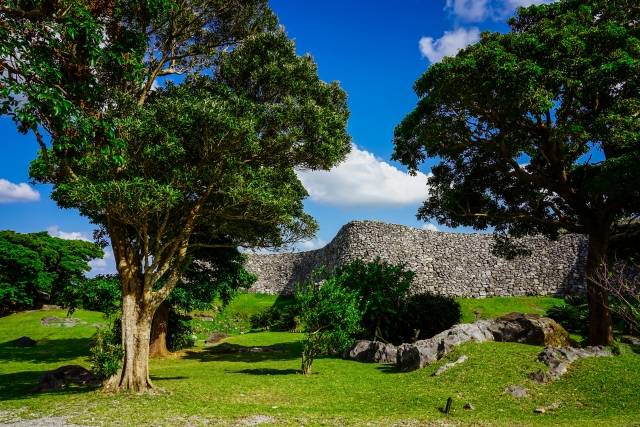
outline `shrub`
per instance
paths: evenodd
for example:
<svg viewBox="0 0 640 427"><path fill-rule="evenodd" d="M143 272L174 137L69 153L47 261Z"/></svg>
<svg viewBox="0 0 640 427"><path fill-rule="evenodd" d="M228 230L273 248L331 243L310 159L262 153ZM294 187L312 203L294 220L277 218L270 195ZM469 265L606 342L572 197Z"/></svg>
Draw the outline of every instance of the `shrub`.
<svg viewBox="0 0 640 427"><path fill-rule="evenodd" d="M566 329L566 330L579 333L585 337L588 333L588 303L586 297L576 296L565 296L563 304L558 304L554 305L547 310L547 316L554 320Z"/></svg>
<svg viewBox="0 0 640 427"><path fill-rule="evenodd" d="M298 286L296 295L296 299L300 310L300 320L304 327L305 337L303 342L302 363L302 373L310 374L313 361L317 355L343 349L353 341L352 335L361 329L360 324L362 313L359 309L360 302L358 293L345 288L341 284L334 276L325 280L321 287L313 284L315 272L310 282ZM323 268L317 273L322 274Z"/></svg>
<svg viewBox="0 0 640 427"><path fill-rule="evenodd" d="M106 328L98 329L92 338L93 344L90 351L91 370L97 375L104 380L117 373L121 366L121 363L124 356L124 350L122 346L122 336L121 323L117 317L110 328Z"/></svg>
<svg viewBox="0 0 640 427"><path fill-rule="evenodd" d="M262 312L252 315L249 320L252 329L279 331L289 331L297 329L298 325L298 318L300 311L298 306L294 304L280 308L276 307L270 307Z"/></svg>
<svg viewBox="0 0 640 427"><path fill-rule="evenodd" d="M461 305L452 297L428 293L423 293L404 297L401 301L401 306L399 310L399 314L390 329L389 340L395 344L413 342L419 339L427 339L459 323L462 317Z"/></svg>
<svg viewBox="0 0 640 427"><path fill-rule="evenodd" d="M193 325L188 317L181 315L172 308L169 313L167 328L166 344L167 348L171 353L193 345L193 340L190 338L193 333Z"/></svg>

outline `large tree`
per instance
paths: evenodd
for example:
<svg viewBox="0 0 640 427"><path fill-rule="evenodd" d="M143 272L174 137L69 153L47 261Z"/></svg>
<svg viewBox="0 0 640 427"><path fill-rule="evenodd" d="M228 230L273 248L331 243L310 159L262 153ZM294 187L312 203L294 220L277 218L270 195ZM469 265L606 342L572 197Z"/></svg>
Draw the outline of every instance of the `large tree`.
<svg viewBox="0 0 640 427"><path fill-rule="evenodd" d="M59 304L61 294L69 287L84 280L84 275L91 269L88 263L94 259L103 257L103 250L93 243L79 240L68 240L52 237L46 232L23 234L8 230L0 231L0 314L14 310L34 307L40 301L44 300Z"/></svg>
<svg viewBox="0 0 640 427"><path fill-rule="evenodd" d="M453 227L461 225L482 229L492 227L513 237L540 233L554 240L561 230L587 235L589 239L586 273L589 304L589 344L609 345L613 342L611 317L607 305L608 293L595 279L596 273L606 261L609 244L635 232L634 221L640 213L639 195L640 179L637 169L640 159L640 12L636 0L566 0L546 5L518 9L518 15L508 21L511 31L505 34L483 32L479 42L432 66L415 83L414 88L420 99L414 111L407 115L396 129L394 158L415 171L426 158L438 157L441 161L432 169L433 175L429 180L430 195L417 214L420 219L435 218L438 222ZM500 241L509 244L509 236Z"/></svg>
<svg viewBox="0 0 640 427"><path fill-rule="evenodd" d="M312 236L318 226L304 211L302 201L307 195L296 175L294 168L327 169L344 158L349 149L350 139L345 129L349 113L346 107L346 95L336 83L328 84L319 80L315 64L310 56L299 57L295 53L295 46L280 28L252 36L214 62L211 75L190 75L179 85L169 83L148 93L142 106L127 93L120 93L108 113L124 145L111 148L113 156L89 152L75 159L58 159L53 151L48 152L49 163L42 155L32 166L32 174L38 181L55 183L52 197L63 207L73 207L103 226L110 238L123 288L122 315L123 344L126 353L122 371L108 381L107 390L133 389L143 391L154 388L148 376L148 357L151 323L155 311L173 290L195 251L208 247L279 247ZM50 163L56 168L64 162L72 172L66 180L51 178Z"/></svg>
<svg viewBox="0 0 640 427"><path fill-rule="evenodd" d="M302 200L307 194L295 175L294 168L329 169L348 153L346 94L336 85L319 81L312 57L298 57L265 0L187 0L180 2L114 1L102 6L90 3L15 0L2 4L1 95L7 99L1 113L13 115L21 131L35 131L43 151L31 170L36 179L56 185L53 195L61 207L74 207L101 226L102 234L110 238L123 288L123 343L126 353L122 371L108 382L107 390L152 390L148 374L148 348L151 320L157 307L171 292L194 251L228 238L230 246L278 247L312 235L318 226L302 209ZM158 77L188 76L183 84L156 88ZM41 52L50 41L60 49ZM40 133L44 130L51 136L49 145ZM160 280L165 285L154 290Z"/></svg>

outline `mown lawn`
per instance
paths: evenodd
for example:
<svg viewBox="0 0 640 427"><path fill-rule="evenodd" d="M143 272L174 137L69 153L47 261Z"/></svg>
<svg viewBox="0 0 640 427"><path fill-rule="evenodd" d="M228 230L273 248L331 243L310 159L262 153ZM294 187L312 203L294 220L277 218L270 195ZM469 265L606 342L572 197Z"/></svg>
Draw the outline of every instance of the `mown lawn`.
<svg viewBox="0 0 640 427"><path fill-rule="evenodd" d="M214 347L205 349L201 344L170 359L150 361L153 382L170 392L156 396L106 395L82 387L41 394L32 391L43 372L67 364L79 364L88 367L88 342L93 330L85 325L68 328L40 327L40 318L51 314L63 316L65 311L25 313L0 319L0 411L11 411L27 418L42 415L71 415L70 422L87 425L152 425L156 426L219 425L294 425L298 426L391 425L582 426L640 426L640 356L622 344L622 355L611 358L582 359L572 365L568 374L550 385L535 385L527 379L527 374L543 366L533 361L542 348L511 343L484 343L463 345L445 359L422 370L401 374L392 367L345 361L332 357L322 357L313 363L314 374L309 377L298 374L302 334L257 332L234 336L225 342L245 347L282 344L278 352L227 354ZM500 315L530 304L534 306L530 311L543 313L548 300L531 298L506 301L475 300L483 314ZM25 334L39 341L37 346L24 349L11 348L6 342ZM438 377L431 376L442 364L456 359L465 353L470 359ZM508 385L525 385L532 397L518 400L503 392ZM74 315L90 323L102 321L99 313L79 311ZM562 406L544 414L534 414L533 409L558 402ZM441 413L449 396L453 399L451 415ZM461 407L470 402L477 409L468 412ZM464 301L463 310L477 304ZM242 303L251 306L250 296ZM500 307L506 308L504 312L493 312Z"/></svg>

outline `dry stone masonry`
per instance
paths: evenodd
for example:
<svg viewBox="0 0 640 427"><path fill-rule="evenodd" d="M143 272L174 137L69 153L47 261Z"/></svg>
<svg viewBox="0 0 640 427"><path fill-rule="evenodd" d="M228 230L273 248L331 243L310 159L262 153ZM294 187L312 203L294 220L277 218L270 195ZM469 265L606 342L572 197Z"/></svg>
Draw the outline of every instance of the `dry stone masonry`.
<svg viewBox="0 0 640 427"><path fill-rule="evenodd" d="M258 275L259 279L252 288L253 292L273 294L289 294L295 292L295 284L308 280L311 272L326 264L328 272L344 263L359 258L369 262L378 257L392 264L403 263L416 274L412 289L413 293L431 292L458 297L475 297L584 294L586 289L585 271L588 237L574 234L563 234L557 242L551 242L541 236L523 238L524 243L531 249L533 255L508 261L491 254L493 239L491 234L452 233L423 230L405 226L374 221L354 221L343 226L333 240L323 248L306 252L279 254L250 254L246 268L250 272Z"/></svg>

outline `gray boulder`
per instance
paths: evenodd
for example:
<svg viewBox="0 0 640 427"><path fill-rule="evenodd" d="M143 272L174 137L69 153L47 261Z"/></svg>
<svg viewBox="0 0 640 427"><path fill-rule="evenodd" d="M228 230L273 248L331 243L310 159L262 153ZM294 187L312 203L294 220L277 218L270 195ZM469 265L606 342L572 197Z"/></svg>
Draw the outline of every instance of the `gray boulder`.
<svg viewBox="0 0 640 427"><path fill-rule="evenodd" d="M397 349L391 344L384 343L378 341L370 343L368 351L368 356L367 361L373 363L386 363L395 364L397 355Z"/></svg>
<svg viewBox="0 0 640 427"><path fill-rule="evenodd" d="M571 340L567 331L552 319L536 314L513 312L506 315L494 319L493 325L489 327L495 341L500 342L516 342L525 344L545 346L550 345L559 347L570 346L576 346L575 341Z"/></svg>
<svg viewBox="0 0 640 427"><path fill-rule="evenodd" d="M541 362L547 365L549 370L549 379L554 380L560 377L566 373L568 365L579 358L594 357L612 357L611 351L606 350L599 346L590 346L582 349L570 347L557 347L547 346L538 356L537 361Z"/></svg>
<svg viewBox="0 0 640 427"><path fill-rule="evenodd" d="M341 355L343 359L363 362L378 363L396 363L397 349L391 344L387 344L377 341L375 342L367 340L356 340L353 344L347 347L342 351Z"/></svg>
<svg viewBox="0 0 640 427"><path fill-rule="evenodd" d="M435 376L439 376L443 373L450 368L451 368L458 364L465 362L468 358L468 356L464 355L460 357L456 360L456 361L442 365L433 375Z"/></svg>
<svg viewBox="0 0 640 427"><path fill-rule="evenodd" d="M85 324L87 323L81 319L77 318L69 317L60 318L57 316L47 316L42 319L40 325L43 326L69 327Z"/></svg>
<svg viewBox="0 0 640 427"><path fill-rule="evenodd" d="M82 367L77 365L67 365L52 371L46 372L40 380L35 389L36 392L43 392L62 388L69 384L99 387L102 383L99 377Z"/></svg>

